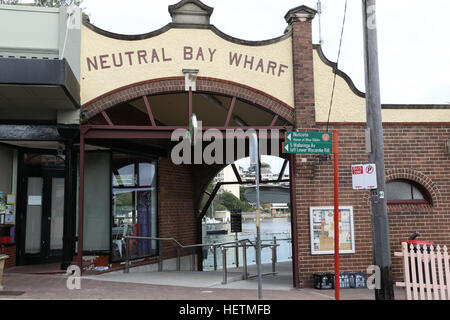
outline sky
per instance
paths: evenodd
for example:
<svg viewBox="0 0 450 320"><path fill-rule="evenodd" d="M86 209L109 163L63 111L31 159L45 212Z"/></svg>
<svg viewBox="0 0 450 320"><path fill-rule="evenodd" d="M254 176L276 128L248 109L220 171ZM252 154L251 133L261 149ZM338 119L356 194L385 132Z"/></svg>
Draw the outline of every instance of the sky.
<svg viewBox="0 0 450 320"><path fill-rule="evenodd" d="M448 34L450 30L450 19L446 18L450 10L450 1L446 0L377 0L377 8L381 98L382 103L417 104L450 104L450 42ZM264 40L281 36L287 26L284 17L288 10L303 4L315 8L318 0L203 0L205 4L214 8L210 22L225 33L234 37L247 40ZM82 6L94 25L111 32L125 34L143 34L160 28L172 21L167 7L179 1L173 0L84 0ZM348 0L347 12L339 68L350 76L359 90L365 91L363 55L362 14L361 0ZM323 13L321 14L323 50L328 59L336 62L346 0L322 0ZM265 156L262 160L270 163L274 172L281 170L282 162ZM319 20L316 15L313 25L313 43L319 43ZM238 163L244 167L248 167L248 159Z"/></svg>
<svg viewBox="0 0 450 320"><path fill-rule="evenodd" d="M450 11L450 1L446 0L377 0L381 98L383 103L424 104L439 104L450 103L450 43L448 35L450 31L450 20L447 16ZM262 40L274 38L282 35L287 25L283 17L288 10L302 4L315 8L318 0L203 0L205 4L214 8L211 23L224 32L234 37L249 40ZM93 24L108 31L124 34L143 34L160 28L172 21L168 11L168 6L179 1L172 0L84 0L82 6ZM362 23L361 0L349 0L339 68L351 77L358 89L365 92L364 79ZM336 62L344 10L345 0L322 0L324 11L321 17L322 25L323 50L328 59ZM317 16L313 24L314 43L319 43L318 20Z"/></svg>

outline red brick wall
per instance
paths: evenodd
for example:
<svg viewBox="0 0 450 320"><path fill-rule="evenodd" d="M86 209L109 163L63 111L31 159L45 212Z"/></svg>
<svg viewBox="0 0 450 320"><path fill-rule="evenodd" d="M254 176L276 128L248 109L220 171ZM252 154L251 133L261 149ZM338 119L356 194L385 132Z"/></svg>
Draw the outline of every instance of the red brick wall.
<svg viewBox="0 0 450 320"><path fill-rule="evenodd" d="M15 266L16 264L16 246L14 245L12 246L0 246L0 255L5 254L3 255L8 255L9 257L5 262L5 268L9 268Z"/></svg>
<svg viewBox="0 0 450 320"><path fill-rule="evenodd" d="M313 179L315 167L311 165L314 161L313 157L308 157L295 155L295 163L294 167L295 175L295 210L292 214L293 224L293 243L294 253L293 258L294 270L294 282L296 287L303 287L305 279L310 279L307 275L313 273L315 269L325 267L327 262L322 259L314 259L313 261L308 253L310 240L309 239L309 208L317 200L311 190L315 187ZM312 28L310 21L302 22L295 18L291 23L292 33L294 77L295 126L295 130L304 131L311 131L315 129L315 108L314 85L313 59ZM305 162L301 159L309 159L309 162ZM322 189L317 191L325 192Z"/></svg>
<svg viewBox="0 0 450 320"><path fill-rule="evenodd" d="M168 237L177 239L183 245L189 245L197 243L198 232L197 220L194 211L193 180L192 175L192 167L182 165L178 166L171 163L170 159L160 159L158 163L159 195L159 237ZM163 253L164 258L172 258L176 256L176 247L168 242L164 242ZM190 254L193 250L185 250L182 254Z"/></svg>
<svg viewBox="0 0 450 320"><path fill-rule="evenodd" d="M450 193L447 188L450 180L450 157L444 153L444 144L450 133L450 125L398 125L384 125L385 158L387 175L387 181L400 178L409 179L422 184L432 196L433 205L388 205L391 250L394 280L402 277L402 260L393 256L394 252L400 251L400 241L408 239L411 233L418 231L422 240L432 240L441 245L450 245ZM340 267L342 272L351 271L365 271L369 265L373 264L372 247L372 230L369 197L368 191L358 191L352 190L351 164L367 163L369 157L365 154L364 131L365 125L334 125L330 129L339 129L340 145L339 169L340 173L340 206L353 206L354 214L355 254L341 255ZM299 252L299 269L301 286L312 286L312 273L333 272L334 268L333 255L319 256L311 256L309 206L333 206L333 162L330 156L328 161L320 161L316 156L308 159L308 164L300 163L297 167L297 182L302 175L310 177L308 200L299 203L297 213ZM297 183L297 191L305 188ZM318 131L325 130L325 126L318 126Z"/></svg>

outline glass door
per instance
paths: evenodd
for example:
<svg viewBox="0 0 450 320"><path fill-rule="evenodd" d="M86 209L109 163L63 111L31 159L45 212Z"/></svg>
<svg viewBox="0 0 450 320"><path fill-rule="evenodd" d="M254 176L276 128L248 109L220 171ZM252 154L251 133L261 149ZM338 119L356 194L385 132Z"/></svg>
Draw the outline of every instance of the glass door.
<svg viewBox="0 0 450 320"><path fill-rule="evenodd" d="M50 229L49 256L54 256L58 257L62 255L63 245L63 237L64 215L64 178L59 178L53 177L51 185L51 206L50 211L51 215L47 218L50 222Z"/></svg>
<svg viewBox="0 0 450 320"><path fill-rule="evenodd" d="M43 177L29 177L28 180L27 211L26 218L26 229L25 254L30 258L39 258L41 251L42 216L43 218L42 209Z"/></svg>
<svg viewBox="0 0 450 320"><path fill-rule="evenodd" d="M44 172L41 177L28 177L28 184L26 213L25 258L27 264L43 263L57 261L62 256L63 246L64 201L64 179L59 172Z"/></svg>

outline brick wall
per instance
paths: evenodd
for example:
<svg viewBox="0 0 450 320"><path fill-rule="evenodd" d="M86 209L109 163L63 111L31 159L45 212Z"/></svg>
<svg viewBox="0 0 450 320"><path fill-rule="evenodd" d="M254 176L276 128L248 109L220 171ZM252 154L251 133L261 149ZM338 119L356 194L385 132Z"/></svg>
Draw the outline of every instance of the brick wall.
<svg viewBox="0 0 450 320"><path fill-rule="evenodd" d="M182 165L178 166L171 163L170 159L160 159L158 163L159 195L159 233L160 237L169 237L177 239L183 245L189 245L197 243L199 228L194 212L192 167ZM165 259L176 257L176 246L166 242L163 248L163 255ZM193 251L186 249L183 253L184 255L193 253Z"/></svg>
<svg viewBox="0 0 450 320"><path fill-rule="evenodd" d="M384 128L385 156L387 181L400 178L407 179L420 183L432 196L432 205L388 205L388 212L390 228L390 238L394 280L402 278L402 260L393 256L394 252L400 251L400 241L407 240L411 233L418 231L422 240L432 240L439 244L450 246L450 193L447 188L450 178L450 157L444 153L444 144L450 133L450 125L418 125L404 124L390 125L386 124ZM340 140L339 170L340 174L340 206L353 206L354 214L354 233L356 254L341 254L340 267L341 271L365 271L369 265L373 264L372 247L372 228L370 211L369 192L352 190L351 164L367 163L369 157L365 154L364 131L365 125L332 125L330 129L338 129ZM308 164L298 165L296 177L298 181L300 175L309 174L310 179L308 201L301 201L297 211L300 285L308 287L312 286L312 273L334 272L334 262L333 255L311 256L309 206L333 206L333 162L331 157L325 161L319 161L318 156L308 159ZM319 131L327 129L323 126L317 126ZM303 188L297 183L297 189L303 192ZM307 173L303 168L310 168Z"/></svg>

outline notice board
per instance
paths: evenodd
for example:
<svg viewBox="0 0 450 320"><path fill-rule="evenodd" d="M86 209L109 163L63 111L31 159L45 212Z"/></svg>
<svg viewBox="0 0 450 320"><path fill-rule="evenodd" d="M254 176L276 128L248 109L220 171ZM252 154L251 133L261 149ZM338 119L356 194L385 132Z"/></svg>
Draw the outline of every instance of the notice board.
<svg viewBox="0 0 450 320"><path fill-rule="evenodd" d="M334 254L334 207L310 207L310 216L311 254L315 255ZM355 253L354 234L353 207L348 206L346 207L339 207L339 248L340 248L339 252L343 254L351 253Z"/></svg>

